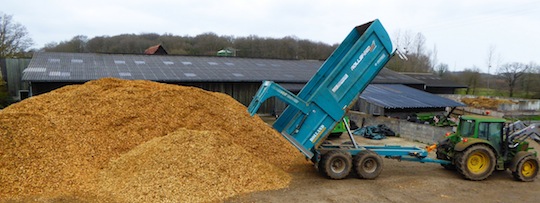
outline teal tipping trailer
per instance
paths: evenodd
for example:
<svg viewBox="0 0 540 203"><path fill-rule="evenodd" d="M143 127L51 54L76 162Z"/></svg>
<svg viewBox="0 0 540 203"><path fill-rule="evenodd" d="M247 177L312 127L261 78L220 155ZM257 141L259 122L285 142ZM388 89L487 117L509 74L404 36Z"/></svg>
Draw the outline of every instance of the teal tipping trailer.
<svg viewBox="0 0 540 203"><path fill-rule="evenodd" d="M428 151L415 147L387 146L361 146L356 143L350 133L351 144L331 145L324 143L329 134L344 117L350 106L356 101L360 94L374 78L393 55L392 41L378 19L365 24L355 27L297 95L290 92L272 81L264 81L248 108L248 112L253 116L264 101L272 97L276 97L289 105L272 126L285 137L285 138L314 163L317 168L325 175L334 179L341 179L346 177L353 168L360 177L370 179L377 177L382 169L382 161L380 156L402 160L406 160L422 162L448 163L448 161L427 158Z"/></svg>

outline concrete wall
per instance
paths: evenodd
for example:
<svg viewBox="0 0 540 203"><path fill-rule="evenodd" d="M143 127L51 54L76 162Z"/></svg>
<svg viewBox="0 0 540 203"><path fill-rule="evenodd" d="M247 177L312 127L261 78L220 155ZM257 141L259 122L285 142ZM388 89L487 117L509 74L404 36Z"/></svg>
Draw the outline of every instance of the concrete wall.
<svg viewBox="0 0 540 203"><path fill-rule="evenodd" d="M439 127L435 127L430 125L414 123L403 120L378 116L380 117L375 117L371 115L360 113L361 112L350 111L348 114L351 120L355 122L358 126L362 126L362 121L364 121L364 126L369 126L373 125L384 124L394 131L397 134L401 137L409 140L423 142L421 143L431 144L435 143L444 137L447 132L451 132L453 128L449 127L443 128Z"/></svg>

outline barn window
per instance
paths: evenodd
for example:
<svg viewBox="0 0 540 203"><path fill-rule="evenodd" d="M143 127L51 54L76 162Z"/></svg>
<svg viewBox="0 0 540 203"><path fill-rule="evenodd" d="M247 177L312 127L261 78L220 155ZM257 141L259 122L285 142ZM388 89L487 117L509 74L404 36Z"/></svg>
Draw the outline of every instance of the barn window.
<svg viewBox="0 0 540 203"><path fill-rule="evenodd" d="M131 77L132 76L131 73L127 72L121 72L120 71L119 76L124 77Z"/></svg>
<svg viewBox="0 0 540 203"><path fill-rule="evenodd" d="M70 72L53 71L52 71L50 73L49 71L49 76L54 77L70 77Z"/></svg>

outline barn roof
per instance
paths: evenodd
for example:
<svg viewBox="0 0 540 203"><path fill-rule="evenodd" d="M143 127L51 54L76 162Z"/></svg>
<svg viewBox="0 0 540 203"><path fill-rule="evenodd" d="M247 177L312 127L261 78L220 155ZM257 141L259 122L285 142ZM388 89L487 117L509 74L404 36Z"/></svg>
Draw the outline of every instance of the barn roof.
<svg viewBox="0 0 540 203"><path fill-rule="evenodd" d="M285 60L226 57L192 56L150 55L117 54L81 53L36 52L33 57L28 67L23 73L22 81L39 82L84 82L105 77L113 77L117 78L149 80L161 82L257 82L269 80L281 83L307 83L322 65L324 61L312 60ZM371 83L402 84L423 84L423 82L387 69L383 69Z"/></svg>
<svg viewBox="0 0 540 203"><path fill-rule="evenodd" d="M399 84L370 84L359 97L369 102L385 108L434 108L449 107L466 106L462 103L423 91Z"/></svg>
<svg viewBox="0 0 540 203"><path fill-rule="evenodd" d="M30 64L23 74L23 80L38 82L82 82L107 77L111 77L127 79L137 79L168 82L220 82L224 81L233 82L246 82L268 80L280 82L308 81L322 63L321 61L295 60L252 59L239 58L184 56L146 55L107 54L89 53L62 53L43 52L35 53Z"/></svg>
<svg viewBox="0 0 540 203"><path fill-rule="evenodd" d="M468 86L460 84L459 84L455 82L445 79L431 73L419 73L403 72L405 73L400 73L400 74L408 76L415 79L423 82L426 86L435 87L450 87L461 88L465 88Z"/></svg>

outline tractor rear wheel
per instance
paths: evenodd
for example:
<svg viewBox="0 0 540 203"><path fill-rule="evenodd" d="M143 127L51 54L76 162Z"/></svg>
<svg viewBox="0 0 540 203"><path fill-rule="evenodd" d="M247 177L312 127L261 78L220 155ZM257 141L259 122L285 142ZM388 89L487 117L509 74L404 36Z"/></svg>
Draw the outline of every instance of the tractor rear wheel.
<svg viewBox="0 0 540 203"><path fill-rule="evenodd" d="M525 182L529 182L534 181L538 173L539 169L539 162L537 158L533 154L529 152L529 153L524 154L524 156L518 158L518 159L515 171L511 172L515 180L523 181Z"/></svg>
<svg viewBox="0 0 540 203"><path fill-rule="evenodd" d="M382 158L378 155L376 153L369 151L361 151L354 157L353 166L354 164L354 169L359 177L363 179L374 179L379 176L382 170Z"/></svg>
<svg viewBox="0 0 540 203"><path fill-rule="evenodd" d="M351 154L335 150L329 152L324 154L319 162L319 171L324 175L332 179L342 179L348 176L352 168L352 159Z"/></svg>
<svg viewBox="0 0 540 203"><path fill-rule="evenodd" d="M474 145L461 152L456 153L455 161L456 167L463 177L467 179L476 181L485 179L491 175L495 168L495 164L496 158L494 153L491 148L485 145Z"/></svg>

